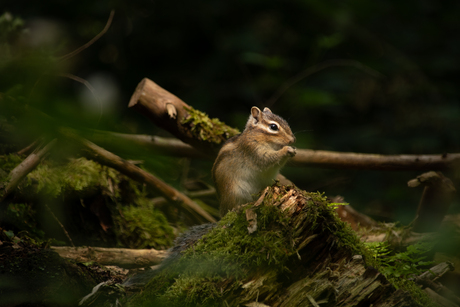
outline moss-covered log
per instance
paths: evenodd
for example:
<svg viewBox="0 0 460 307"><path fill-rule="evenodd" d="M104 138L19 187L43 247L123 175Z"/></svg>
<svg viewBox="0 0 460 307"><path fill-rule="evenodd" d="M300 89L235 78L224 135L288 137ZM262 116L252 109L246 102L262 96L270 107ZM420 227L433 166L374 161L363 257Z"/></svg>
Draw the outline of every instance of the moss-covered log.
<svg viewBox="0 0 460 307"><path fill-rule="evenodd" d="M337 217L333 207L323 195L316 193L307 193L292 187L275 185L264 190L258 201L229 213L209 232L182 252L180 257L168 265L153 278L141 294L134 296L129 302L130 306L318 306L428 306L430 302L420 288L410 281L389 281L379 270L379 265L349 227Z"/></svg>

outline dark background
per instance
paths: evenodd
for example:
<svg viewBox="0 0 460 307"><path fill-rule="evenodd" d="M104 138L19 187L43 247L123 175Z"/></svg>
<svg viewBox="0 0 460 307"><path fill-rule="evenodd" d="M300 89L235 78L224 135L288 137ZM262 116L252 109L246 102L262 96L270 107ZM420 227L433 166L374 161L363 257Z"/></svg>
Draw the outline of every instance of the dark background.
<svg viewBox="0 0 460 307"><path fill-rule="evenodd" d="M0 92L15 95L35 107L71 126L122 132L166 135L140 114L126 108L131 95L142 78L147 77L194 107L243 130L251 106L267 107L287 120L296 136L298 148L384 154L438 154L460 152L460 114L458 72L460 61L460 2L456 1L247 1L133 1L1 1L0 13L8 12L23 19L26 31L21 39L5 38L13 47L1 63ZM341 195L354 207L380 220L410 222L413 218L422 190L408 188L406 182L422 172L344 171L288 166L282 172L304 190L323 191L328 195ZM167 181L179 187L178 160L161 158L150 153L138 153ZM60 57L86 43L103 29L111 9L116 9L113 24L101 39L71 59L59 61ZM190 175L210 182L211 162L192 161ZM71 74L87 80L94 88L99 100L83 85L59 74ZM303 73L304 77L290 87L277 99L272 98L292 77ZM33 138L34 121L24 124L24 143ZM459 172L444 173L457 184ZM455 213L458 208L458 197L450 210Z"/></svg>

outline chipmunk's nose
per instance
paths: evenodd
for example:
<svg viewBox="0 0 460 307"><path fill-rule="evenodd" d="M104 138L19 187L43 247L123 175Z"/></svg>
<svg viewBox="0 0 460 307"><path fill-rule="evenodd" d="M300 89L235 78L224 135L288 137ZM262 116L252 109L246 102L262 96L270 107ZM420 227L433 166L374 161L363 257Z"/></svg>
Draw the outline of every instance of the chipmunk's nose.
<svg viewBox="0 0 460 307"><path fill-rule="evenodd" d="M295 136L291 136L289 142L290 140L290 144L294 143L296 140Z"/></svg>

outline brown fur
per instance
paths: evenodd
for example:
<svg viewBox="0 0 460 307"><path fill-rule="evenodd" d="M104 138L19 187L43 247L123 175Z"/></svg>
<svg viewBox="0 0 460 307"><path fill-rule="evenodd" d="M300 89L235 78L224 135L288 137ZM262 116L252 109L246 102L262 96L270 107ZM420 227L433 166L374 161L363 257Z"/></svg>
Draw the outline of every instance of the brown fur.
<svg viewBox="0 0 460 307"><path fill-rule="evenodd" d="M295 138L287 122L279 116L274 114L266 107L262 113L259 108L253 107L245 128L241 134L230 139L223 145L213 166L212 173L220 203L220 212L222 216L232 209L239 205L252 201L253 195L272 183L281 168L289 158L295 155L295 148L287 146L295 142ZM270 129L270 125L275 125L277 130Z"/></svg>

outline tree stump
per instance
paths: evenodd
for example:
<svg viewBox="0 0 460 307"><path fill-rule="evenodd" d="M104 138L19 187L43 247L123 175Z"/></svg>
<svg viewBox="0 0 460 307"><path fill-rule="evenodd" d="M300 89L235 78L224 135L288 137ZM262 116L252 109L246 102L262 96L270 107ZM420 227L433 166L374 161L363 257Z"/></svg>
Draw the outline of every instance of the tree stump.
<svg viewBox="0 0 460 307"><path fill-rule="evenodd" d="M398 284L399 290L379 272L379 265L348 225L340 220L328 200L322 194L305 192L294 187L275 184L263 191L258 200L230 212L200 239L187 243L180 255L157 273L143 291L130 299L128 306L310 306L429 306L429 300L420 288L410 281Z"/></svg>

